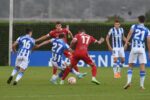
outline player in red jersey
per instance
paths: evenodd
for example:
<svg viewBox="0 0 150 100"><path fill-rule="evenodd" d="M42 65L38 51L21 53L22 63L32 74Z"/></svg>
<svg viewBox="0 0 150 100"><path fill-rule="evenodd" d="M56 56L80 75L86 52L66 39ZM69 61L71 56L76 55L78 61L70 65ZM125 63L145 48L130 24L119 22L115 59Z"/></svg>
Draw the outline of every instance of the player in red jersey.
<svg viewBox="0 0 150 100"><path fill-rule="evenodd" d="M104 42L104 38L100 38L99 42L98 40L97 40L93 37L85 33L86 32L82 29L81 29L78 34L76 34L71 43L71 49L74 45L75 47L75 52L74 50L73 56L71 60L70 69L69 67L68 69L66 69L62 78L61 83L62 84L64 84L64 80L69 73L69 70L75 66L76 66L79 60L83 60L83 61L91 66L92 70L92 82L98 84L99 86L100 82L96 80L97 69L95 64L90 57L88 53L88 48L91 43L96 43L100 44Z"/></svg>
<svg viewBox="0 0 150 100"><path fill-rule="evenodd" d="M36 38L36 42L42 41L47 39L50 38L58 38L60 34L64 34L65 36L64 40L67 44L68 40L67 42L67 35L69 35L73 40L73 36L71 32L68 27L66 28L62 28L62 24L60 22L56 22L56 24L55 29L54 29L47 34L37 39ZM68 58L71 59L72 55L73 54L68 51L64 51L64 55ZM57 68L55 67L53 67L53 76L54 78L57 72ZM76 66L74 66L74 68L78 73L78 67Z"/></svg>

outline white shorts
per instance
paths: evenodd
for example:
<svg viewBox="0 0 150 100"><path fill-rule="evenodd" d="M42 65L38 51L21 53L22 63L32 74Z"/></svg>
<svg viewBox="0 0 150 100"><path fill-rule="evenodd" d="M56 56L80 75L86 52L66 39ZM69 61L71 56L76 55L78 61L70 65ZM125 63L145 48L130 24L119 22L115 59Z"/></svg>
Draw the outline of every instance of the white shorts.
<svg viewBox="0 0 150 100"><path fill-rule="evenodd" d="M26 57L17 56L15 66L18 67L19 67L25 70L28 66L29 62L28 58Z"/></svg>
<svg viewBox="0 0 150 100"><path fill-rule="evenodd" d="M121 48L113 48L113 52L112 53L113 57L118 57L116 58L120 57L123 57L124 59L125 55L124 48L123 47Z"/></svg>
<svg viewBox="0 0 150 100"><path fill-rule="evenodd" d="M129 57L129 63L137 63L137 59L138 59L140 64L142 63L146 64L147 62L147 60L145 50L144 48L135 48L131 49L131 51Z"/></svg>
<svg viewBox="0 0 150 100"><path fill-rule="evenodd" d="M66 67L66 63L64 61L58 62L51 61L53 67L55 67L61 70L64 70Z"/></svg>

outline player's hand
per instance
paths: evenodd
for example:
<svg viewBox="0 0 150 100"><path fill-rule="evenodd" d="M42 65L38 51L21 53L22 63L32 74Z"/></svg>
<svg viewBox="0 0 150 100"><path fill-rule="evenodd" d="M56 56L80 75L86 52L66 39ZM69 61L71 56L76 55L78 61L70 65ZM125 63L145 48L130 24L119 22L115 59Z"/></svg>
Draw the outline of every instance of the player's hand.
<svg viewBox="0 0 150 100"><path fill-rule="evenodd" d="M104 38L102 37L101 37L98 42L100 44L104 42Z"/></svg>
<svg viewBox="0 0 150 100"><path fill-rule="evenodd" d="M39 45L35 45L34 49L38 49L40 46Z"/></svg>
<svg viewBox="0 0 150 100"><path fill-rule="evenodd" d="M107 48L110 50L108 51L113 51L112 47Z"/></svg>
<svg viewBox="0 0 150 100"><path fill-rule="evenodd" d="M125 44L124 46L124 50L126 50L128 45L129 44Z"/></svg>

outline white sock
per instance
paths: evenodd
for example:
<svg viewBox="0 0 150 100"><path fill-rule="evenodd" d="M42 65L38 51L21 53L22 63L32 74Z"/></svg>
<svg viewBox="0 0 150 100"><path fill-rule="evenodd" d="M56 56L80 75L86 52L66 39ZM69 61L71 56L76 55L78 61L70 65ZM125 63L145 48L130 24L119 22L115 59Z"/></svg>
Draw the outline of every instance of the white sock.
<svg viewBox="0 0 150 100"><path fill-rule="evenodd" d="M92 76L92 80L95 80L97 78L93 77Z"/></svg>
<svg viewBox="0 0 150 100"><path fill-rule="evenodd" d="M51 79L53 80L57 80L58 79L58 75L53 74Z"/></svg>
<svg viewBox="0 0 150 100"><path fill-rule="evenodd" d="M145 71L140 71L140 86L143 87L144 87L145 75L146 74Z"/></svg>
<svg viewBox="0 0 150 100"><path fill-rule="evenodd" d="M121 66L117 67L117 72L120 73L121 71L121 67L119 67Z"/></svg>
<svg viewBox="0 0 150 100"><path fill-rule="evenodd" d="M15 81L17 82L22 78L24 73L23 72L19 72L17 76Z"/></svg>
<svg viewBox="0 0 150 100"><path fill-rule="evenodd" d="M12 72L11 75L11 76L15 76L16 74L19 70L19 69L15 67Z"/></svg>
<svg viewBox="0 0 150 100"><path fill-rule="evenodd" d="M81 74L78 72L73 68L72 69L72 73L76 75L77 76Z"/></svg>
<svg viewBox="0 0 150 100"><path fill-rule="evenodd" d="M127 84L130 84L132 79L132 69L128 69L127 76Z"/></svg>
<svg viewBox="0 0 150 100"><path fill-rule="evenodd" d="M117 63L114 63L113 67L113 71L115 75L117 72Z"/></svg>

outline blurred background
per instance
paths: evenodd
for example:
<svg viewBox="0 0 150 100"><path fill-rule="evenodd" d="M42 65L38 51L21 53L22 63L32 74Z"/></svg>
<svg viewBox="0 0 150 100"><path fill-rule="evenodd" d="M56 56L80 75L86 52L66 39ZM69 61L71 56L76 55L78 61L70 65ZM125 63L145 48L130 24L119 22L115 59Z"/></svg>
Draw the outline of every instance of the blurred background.
<svg viewBox="0 0 150 100"><path fill-rule="evenodd" d="M29 27L33 29L34 35L32 37L37 38L48 33L51 30L55 28L55 21L59 21L63 22L63 27L66 27L66 25L69 25L70 29L74 35L77 33L79 27L84 27L88 34L90 34L98 39L100 36L106 37L106 35L111 27L113 27L113 23L116 18L120 20L125 31L125 35L127 35L129 29L132 24L136 23L136 20L137 16L141 15L145 15L146 17L146 25L149 29L150 27L150 8L149 3L150 5L150 0L13 0L13 15L12 34L12 41L15 41L17 37L24 34L25 33L25 29ZM9 30L10 4L10 0L0 0L0 64L1 66L8 65L9 53L9 46L10 42L9 35L10 37ZM108 49L106 44L105 44L100 47L96 45L92 45L89 49L93 51L93 50L102 51L107 51ZM50 50L49 46L45 46L39 50Z"/></svg>
<svg viewBox="0 0 150 100"><path fill-rule="evenodd" d="M53 20L72 21L95 20L105 21L109 18L113 16L118 16L122 18L127 21L134 21L137 16L142 14L144 15L150 11L150 5L149 7L150 1L150 0L14 0L14 18L18 20L41 20L39 21L48 20L53 21ZM8 19L9 17L9 0L0 0L0 18L3 19Z"/></svg>

